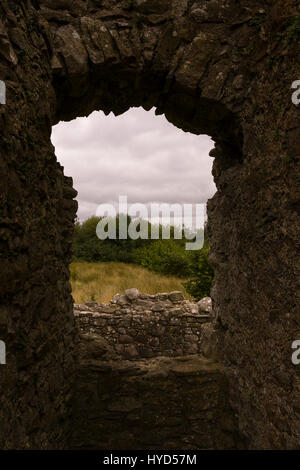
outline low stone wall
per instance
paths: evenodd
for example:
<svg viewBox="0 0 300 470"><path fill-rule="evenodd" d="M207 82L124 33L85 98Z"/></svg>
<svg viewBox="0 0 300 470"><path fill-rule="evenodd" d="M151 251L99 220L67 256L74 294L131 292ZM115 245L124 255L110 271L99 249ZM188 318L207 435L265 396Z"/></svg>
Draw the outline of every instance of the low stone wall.
<svg viewBox="0 0 300 470"><path fill-rule="evenodd" d="M207 298L197 304L186 300L181 292L163 293L154 295L142 294L136 289L126 290L125 295L117 294L109 304L89 302L83 305L75 305L74 313L82 334L87 335L93 334L102 339L102 346L110 358L121 358L129 360L136 360L140 358L151 358L161 356L173 357L201 353L201 342L205 325L212 321L211 306L211 301Z"/></svg>
<svg viewBox="0 0 300 470"><path fill-rule="evenodd" d="M208 351L207 344L211 345L213 330L211 299L207 298L197 303L186 301L180 291L153 295L142 294L135 289L130 289L123 295L116 295L108 305L92 302L75 306L75 314L81 333L81 340L78 352L79 366L73 398L73 433L71 443L73 449L127 450L152 449L234 449L240 446L234 416L229 406L227 380L220 364L200 356L201 350Z"/></svg>
<svg viewBox="0 0 300 470"><path fill-rule="evenodd" d="M175 358L157 358L133 362L129 361L103 361L89 358L81 359L73 402L73 434L71 444L72 449L127 450L178 449L182 450L215 449L236 449L239 445L234 415L228 406L228 391L227 382L221 366L209 360L194 355Z"/></svg>

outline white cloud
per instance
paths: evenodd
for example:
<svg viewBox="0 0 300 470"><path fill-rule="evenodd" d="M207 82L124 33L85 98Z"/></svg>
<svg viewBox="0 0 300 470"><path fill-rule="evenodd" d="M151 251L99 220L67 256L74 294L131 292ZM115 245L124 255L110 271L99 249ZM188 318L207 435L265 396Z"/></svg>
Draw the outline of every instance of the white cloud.
<svg viewBox="0 0 300 470"><path fill-rule="evenodd" d="M52 139L58 160L65 167L65 174L74 178L74 186L78 192L79 210L78 215L81 220L95 214L98 205L102 203L117 203L120 195L127 195L129 203L141 202L196 203L206 202L216 191L211 172L213 159L207 155L213 146L213 141L207 136L196 136L182 131L171 124L162 116L155 116L154 110L147 112L140 108L135 108L116 118L113 114L106 116L101 112L95 112L87 118L79 118L71 122L62 122L53 128Z"/></svg>

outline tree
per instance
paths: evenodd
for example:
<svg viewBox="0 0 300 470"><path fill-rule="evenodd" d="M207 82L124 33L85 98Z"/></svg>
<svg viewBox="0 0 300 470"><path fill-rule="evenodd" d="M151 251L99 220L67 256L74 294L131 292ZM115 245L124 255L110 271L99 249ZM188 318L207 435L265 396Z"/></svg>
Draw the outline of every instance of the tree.
<svg viewBox="0 0 300 470"><path fill-rule="evenodd" d="M211 289L214 275L213 270L209 262L209 248L206 244L199 253L197 266L194 272L194 276L192 280L187 281L184 285L188 293L192 295L196 301L200 300L204 297L210 296Z"/></svg>

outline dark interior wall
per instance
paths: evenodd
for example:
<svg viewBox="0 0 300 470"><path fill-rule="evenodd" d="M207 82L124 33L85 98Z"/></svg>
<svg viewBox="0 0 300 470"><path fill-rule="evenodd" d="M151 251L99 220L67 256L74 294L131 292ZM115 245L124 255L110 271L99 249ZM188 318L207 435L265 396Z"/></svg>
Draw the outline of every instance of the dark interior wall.
<svg viewBox="0 0 300 470"><path fill-rule="evenodd" d="M236 449L241 447L233 413L228 404L228 387L227 380L220 365L196 355L181 357L163 357L131 362L119 360L108 363L90 352L97 352L97 348L90 347L88 355L80 361L74 395L73 412L73 430L70 448L78 450L95 449L129 450L178 449L184 450L215 449Z"/></svg>
<svg viewBox="0 0 300 470"><path fill-rule="evenodd" d="M0 105L0 179L0 337L6 344L7 352L6 365L1 365L0 378L0 449L32 449L63 448L68 434L67 424L69 411L68 405L74 368L73 350L75 341L75 333L68 265L76 204L72 199L76 193L72 188L72 180L64 177L62 168L57 162L50 140L52 114L55 107L55 96L52 88L47 39L33 9L24 2L3 2L0 7L0 77L7 85L7 105Z"/></svg>
<svg viewBox="0 0 300 470"><path fill-rule="evenodd" d="M293 20L297 13L297 1L260 2L256 1L131 1L94 1L44 0L19 3L3 0L0 7L0 78L7 83L7 104L0 106L1 147L0 232L1 273L0 339L7 341L7 366L1 366L1 420L0 447L5 448L62 448L67 446L69 403L74 367L74 349L77 339L72 312L68 267L76 205L71 180L64 177L50 141L51 125L63 119L68 120L100 109L118 114L132 106L155 107L173 123L187 131L210 134L216 143L213 175L219 191L208 204L212 261L216 274L213 299L218 319L219 341L230 381L231 401L238 416L240 428L250 448L287 448L300 446L299 403L300 381L298 368L291 363L291 343L299 333L299 110L291 101L291 84L298 77L299 42Z"/></svg>

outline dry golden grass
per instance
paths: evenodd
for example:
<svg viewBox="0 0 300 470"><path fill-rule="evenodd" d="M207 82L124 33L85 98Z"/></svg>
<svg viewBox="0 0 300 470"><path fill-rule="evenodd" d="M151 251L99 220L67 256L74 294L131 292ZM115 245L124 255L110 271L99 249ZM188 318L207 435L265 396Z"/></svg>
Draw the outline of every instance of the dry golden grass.
<svg viewBox="0 0 300 470"><path fill-rule="evenodd" d="M83 303L87 301L109 302L116 293L123 293L127 289L135 287L140 291L144 293L153 294L160 292L170 292L176 290L181 290L187 298L190 298L183 286L184 280L175 277L156 274L136 265L115 262L103 263L75 262L71 264L71 280L73 292L73 296L75 303Z"/></svg>

